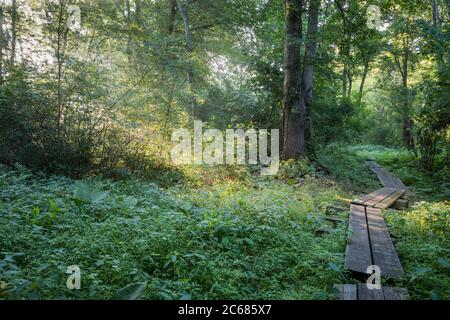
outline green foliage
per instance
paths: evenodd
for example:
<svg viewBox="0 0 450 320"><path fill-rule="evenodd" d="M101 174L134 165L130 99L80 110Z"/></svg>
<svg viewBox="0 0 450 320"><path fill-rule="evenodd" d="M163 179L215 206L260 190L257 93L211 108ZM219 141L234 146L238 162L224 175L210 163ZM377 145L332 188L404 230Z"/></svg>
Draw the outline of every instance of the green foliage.
<svg viewBox="0 0 450 320"><path fill-rule="evenodd" d="M94 204L99 204L109 195L109 191L100 192L96 192L91 190L90 186L85 183L79 181L74 184L73 198L75 202L78 206L82 205L83 203ZM125 203L129 205L130 202L133 202L127 197Z"/></svg>
<svg viewBox="0 0 450 320"><path fill-rule="evenodd" d="M132 283L134 284L130 284L123 288L118 290L116 296L112 299L119 300L135 300L141 297L144 292L146 285L146 283Z"/></svg>
<svg viewBox="0 0 450 320"><path fill-rule="evenodd" d="M312 125L319 162L331 173L331 177L318 170L306 159L282 162L278 177L259 178L260 166L192 166L174 169L169 160L171 131L180 127L190 127L194 118L217 128L281 128L284 115L283 54L286 29L283 1L245 0L185 1L188 18L185 22L175 1L78 1L82 14L82 32L68 29L67 1L38 1L0 3L0 162L11 169L0 171L0 299L76 298L153 299L333 299L332 284L350 280L343 270L343 255L347 232L344 225L335 226L335 233L318 237L315 231L330 224L325 218L330 212L345 218L345 210L331 209L337 200L349 202L354 193L368 193L381 186L363 162L373 158L395 174L418 196L428 201L401 215L388 213L407 272L403 285L411 289L414 298L448 298L448 270L448 203L450 188L448 21L447 8L443 1L344 1L323 6L319 16L312 96ZM380 5L383 17L389 19L386 32L368 29L366 11L369 4ZM73 264L82 266L82 291L65 289L66 267ZM414 145L409 151L402 149L405 133L413 133ZM300 60L305 60L306 42L301 41ZM33 43L22 48L13 52L13 44ZM433 2L440 13L439 20L430 8ZM12 24L14 10L20 19ZM50 177L44 174L64 174Z"/></svg>
<svg viewBox="0 0 450 320"><path fill-rule="evenodd" d="M297 160L293 159L282 161L280 167L278 175L279 179L284 179L290 181L301 178L313 173L316 170L309 160L305 158Z"/></svg>
<svg viewBox="0 0 450 320"><path fill-rule="evenodd" d="M413 299L437 299L448 300L450 297L450 240L448 234L448 230L450 226L450 207L448 202L439 202L433 203L425 202L421 202L416 204L413 208L405 212L400 213L393 211L389 211L384 215L391 228L391 231L396 240L396 247L406 273L406 276L402 283L408 287L409 292Z"/></svg>
<svg viewBox="0 0 450 320"><path fill-rule="evenodd" d="M420 156L420 162L422 167L426 170L433 171L436 166L440 166L443 164L436 161L440 154L448 155L450 148L450 142L446 136L449 129L450 119L450 97L448 88L450 76L447 73L446 80L440 83L436 83L428 81L422 84L421 88L426 97L422 105L419 107L414 119L415 123L416 148Z"/></svg>
<svg viewBox="0 0 450 320"><path fill-rule="evenodd" d="M379 187L377 180L370 172L365 164L365 160L367 160L367 155L358 154L353 148L345 145L337 144L331 144L318 151L318 157L320 162L325 168L329 170L336 179L338 183L342 185L344 189L362 193L368 193Z"/></svg>
<svg viewBox="0 0 450 320"><path fill-rule="evenodd" d="M81 182L59 177L48 178L30 177L28 171L2 171L0 178L4 183L0 191L0 267L1 299L41 299L45 298L82 299L129 299L133 298L152 299L326 299L335 297L331 285L345 280L343 261L346 234L344 225L337 226L338 233L317 236L314 231L325 225L326 208L333 205L340 192L333 184L308 177L301 189L275 180L258 179L246 182L238 180L225 180L217 176L217 180L201 188L177 186L164 190L151 183L135 180L118 181L91 179ZM66 290L67 265L80 265L82 290ZM101 201L94 201L100 192L92 190L108 190L110 194ZM56 214L56 219L48 224L44 217ZM74 199L84 199L78 206ZM335 212L339 216L344 217L345 212Z"/></svg>

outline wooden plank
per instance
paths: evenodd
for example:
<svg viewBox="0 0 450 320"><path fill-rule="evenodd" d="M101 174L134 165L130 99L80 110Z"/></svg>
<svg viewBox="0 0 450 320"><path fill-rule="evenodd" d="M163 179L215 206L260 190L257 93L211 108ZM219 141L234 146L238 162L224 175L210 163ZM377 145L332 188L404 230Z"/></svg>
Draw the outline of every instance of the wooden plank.
<svg viewBox="0 0 450 320"><path fill-rule="evenodd" d="M351 230L351 236L348 241L345 256L345 267L352 271L363 273L367 273L367 267L372 265L372 260L367 223L366 221L365 206L351 205L349 219L349 230Z"/></svg>
<svg viewBox="0 0 450 320"><path fill-rule="evenodd" d="M365 205L365 203L376 197L381 196L379 195L387 193L392 190L389 189L391 188L381 188L381 189L360 197L359 198L352 201L353 204L361 205Z"/></svg>
<svg viewBox="0 0 450 320"><path fill-rule="evenodd" d="M399 198L401 199L397 199L393 206L396 209L404 209L408 208L409 204L409 200Z"/></svg>
<svg viewBox="0 0 450 320"><path fill-rule="evenodd" d="M362 205L367 201L371 199L375 196L374 193L371 193L366 195L358 197L357 199L352 200L351 204Z"/></svg>
<svg viewBox="0 0 450 320"><path fill-rule="evenodd" d="M383 189L379 189L384 191L380 192L376 197L375 197L369 200L364 203L365 206L374 206L380 202L381 202L391 195L397 191L397 189L389 188L384 188L384 190Z"/></svg>
<svg viewBox="0 0 450 320"><path fill-rule="evenodd" d="M389 195L395 190L391 188L385 188L385 187L364 196L359 197L358 199L352 201L352 203L361 205L365 205L370 201L375 201L375 199L379 199L380 197L384 197L388 194Z"/></svg>
<svg viewBox="0 0 450 320"><path fill-rule="evenodd" d="M384 300L384 298L383 289L368 289L366 283L362 283L358 284L358 300Z"/></svg>
<svg viewBox="0 0 450 320"><path fill-rule="evenodd" d="M404 272L387 228L381 213L381 209L367 207L366 209L370 241L373 260L373 264L379 266L381 270L381 275L392 278L397 278L403 275Z"/></svg>
<svg viewBox="0 0 450 320"><path fill-rule="evenodd" d="M374 161L370 161L366 161L366 163L369 167L377 176L383 186L406 190L406 194L407 196L411 196L415 195L409 190L408 189L400 179L385 169Z"/></svg>
<svg viewBox="0 0 450 320"><path fill-rule="evenodd" d="M387 197L382 201L373 206L381 209L385 209L391 207L397 200L399 198L407 191L405 190L397 190L389 196Z"/></svg>
<svg viewBox="0 0 450 320"><path fill-rule="evenodd" d="M335 284L333 287L339 291L338 298L340 300L357 300L357 288L356 284Z"/></svg>
<svg viewBox="0 0 450 320"><path fill-rule="evenodd" d="M393 188L398 188L398 184L396 182L393 178L393 176L383 169L381 168L372 169L374 168L370 169L375 173L383 186Z"/></svg>
<svg viewBox="0 0 450 320"><path fill-rule="evenodd" d="M408 292L406 288L388 287L384 287L383 290L385 300L410 300L410 298Z"/></svg>
<svg viewBox="0 0 450 320"><path fill-rule="evenodd" d="M343 223L347 222L346 221L340 218L335 217L331 216L328 216L324 218L327 219L325 220L332 222L334 224Z"/></svg>

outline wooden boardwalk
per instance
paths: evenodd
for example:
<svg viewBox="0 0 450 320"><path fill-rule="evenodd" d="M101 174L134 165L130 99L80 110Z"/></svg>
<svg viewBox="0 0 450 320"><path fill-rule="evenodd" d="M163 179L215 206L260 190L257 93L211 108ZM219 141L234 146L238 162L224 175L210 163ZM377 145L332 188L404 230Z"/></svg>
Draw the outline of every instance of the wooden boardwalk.
<svg viewBox="0 0 450 320"><path fill-rule="evenodd" d="M349 221L350 234L345 252L345 267L349 270L361 274L371 274L370 266L375 265L380 268L382 277L398 279L405 274L381 212L381 210L393 207L400 198L412 194L402 182L376 163L370 161L369 166L377 175L384 187L376 191L353 200L350 208ZM344 284L335 286L340 294L340 299L347 300L402 300L409 299L406 289L386 287L379 289L368 289L366 284Z"/></svg>
<svg viewBox="0 0 450 320"><path fill-rule="evenodd" d="M385 187L397 189L405 190L407 196L410 197L414 195L403 183L401 180L389 172L381 166L376 162L372 160L367 160L366 163L372 172L374 172L377 176L383 186Z"/></svg>
<svg viewBox="0 0 450 320"><path fill-rule="evenodd" d="M366 284L359 283L361 284L338 284L333 287L338 290L339 294L339 300L409 300L409 296L407 290L403 288L393 287L383 287L380 289L368 289Z"/></svg>
<svg viewBox="0 0 450 320"><path fill-rule="evenodd" d="M400 278L403 274L403 269L393 244L388 230L381 213L382 209L351 204L349 220L349 228L351 231L351 236L348 241L346 250L345 261L345 267L349 270L360 273L371 274L367 272L367 268L372 265L376 265L380 267L381 271L381 275L390 278Z"/></svg>
<svg viewBox="0 0 450 320"><path fill-rule="evenodd" d="M359 205L384 209L391 207L400 197L402 197L406 190L391 188L383 188L374 192L352 201L352 204L356 204Z"/></svg>

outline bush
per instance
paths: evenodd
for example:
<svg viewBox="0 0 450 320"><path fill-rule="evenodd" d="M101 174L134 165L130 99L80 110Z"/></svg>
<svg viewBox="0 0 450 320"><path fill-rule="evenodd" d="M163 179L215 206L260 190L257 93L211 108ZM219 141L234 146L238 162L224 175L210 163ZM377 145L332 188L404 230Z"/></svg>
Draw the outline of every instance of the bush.
<svg viewBox="0 0 450 320"><path fill-rule="evenodd" d="M289 180L293 180L301 178L313 173L316 170L309 160L305 158L296 160L292 159L281 162L279 172L277 176L281 179Z"/></svg>

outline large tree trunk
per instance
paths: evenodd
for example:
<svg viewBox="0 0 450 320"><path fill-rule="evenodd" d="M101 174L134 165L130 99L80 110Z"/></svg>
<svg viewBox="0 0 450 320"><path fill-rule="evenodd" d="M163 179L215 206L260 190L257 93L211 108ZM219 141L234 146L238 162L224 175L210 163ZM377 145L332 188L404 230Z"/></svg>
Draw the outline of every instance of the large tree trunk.
<svg viewBox="0 0 450 320"><path fill-rule="evenodd" d="M284 94L283 135L283 155L284 159L298 158L305 155L304 126L304 120L302 117L300 106L301 100L301 85L300 54L302 30L302 0L284 0L286 29L284 49Z"/></svg>
<svg viewBox="0 0 450 320"><path fill-rule="evenodd" d="M304 110L305 127L304 136L307 156L311 158L315 158L315 150L313 141L312 122L313 83L313 68L317 52L317 38L318 20L320 4L320 0L313 0L310 2L309 11L308 26L304 61L302 79L302 103L301 110Z"/></svg>

